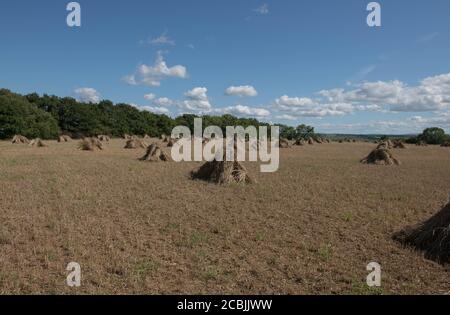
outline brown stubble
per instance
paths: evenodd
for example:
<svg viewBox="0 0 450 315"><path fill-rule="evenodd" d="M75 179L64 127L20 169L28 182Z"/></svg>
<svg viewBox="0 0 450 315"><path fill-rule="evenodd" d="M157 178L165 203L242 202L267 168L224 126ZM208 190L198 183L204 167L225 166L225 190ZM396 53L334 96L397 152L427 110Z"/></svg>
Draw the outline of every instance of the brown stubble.
<svg viewBox="0 0 450 315"><path fill-rule="evenodd" d="M65 143L46 141L49 147L39 148L0 142L0 293L35 293L124 294L187 293L352 294L373 293L365 288L366 266L371 260L382 264L382 289L374 293L396 294L444 293L449 291L449 269L424 259L421 253L403 248L391 239L392 234L406 226L422 221L438 211L449 198L450 151L444 148L408 146L407 150L392 150L396 157L402 162L402 166L376 166L359 164L359 160L368 154L375 145L362 143L326 144L281 149L280 171L273 173L259 173L258 163L243 163L257 183L249 185L217 185L189 179L190 171L201 166L200 162L176 162L150 163L137 160L146 153L144 149L124 150L125 140L114 139L105 145L105 150L90 152L77 150L76 141ZM66 266L71 260L80 263L82 268L82 287L75 289L65 286ZM158 142L167 153L171 151L160 140L152 139L149 143Z"/></svg>

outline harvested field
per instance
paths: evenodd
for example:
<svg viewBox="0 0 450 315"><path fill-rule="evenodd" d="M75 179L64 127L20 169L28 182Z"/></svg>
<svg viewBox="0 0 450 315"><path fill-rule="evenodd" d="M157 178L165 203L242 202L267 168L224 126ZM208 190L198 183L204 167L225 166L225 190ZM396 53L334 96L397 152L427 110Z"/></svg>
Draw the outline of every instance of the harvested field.
<svg viewBox="0 0 450 315"><path fill-rule="evenodd" d="M275 173L260 173L258 163L242 163L256 182L250 185L218 185L190 179L190 172L204 164L200 162L144 163L137 160L145 154L145 149L124 150L125 139L112 139L104 150L90 152L78 150L76 141L60 143L46 141L48 147L41 151L26 145L13 145L9 140L0 143L0 293L64 293L105 293L154 294L158 293L293 294L442 294L450 292L450 267L425 259L422 252L403 247L392 239L392 235L406 227L427 220L446 204L450 195L450 156L447 150L437 146L411 146L394 154L403 164L397 167L370 167L358 161L375 147L369 143L354 143L296 146L289 150L280 150L280 170ZM382 288L370 290L365 284L367 264L374 261L382 265ZM82 286L73 290L65 284L67 264L73 261L80 263L82 270ZM159 139L150 139L166 152L171 151Z"/></svg>

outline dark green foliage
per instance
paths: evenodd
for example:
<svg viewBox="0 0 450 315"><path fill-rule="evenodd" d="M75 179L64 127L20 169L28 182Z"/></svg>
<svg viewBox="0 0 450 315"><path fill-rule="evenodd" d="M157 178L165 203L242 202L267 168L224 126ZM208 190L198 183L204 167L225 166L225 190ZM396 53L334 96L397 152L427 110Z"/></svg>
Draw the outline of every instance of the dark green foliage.
<svg viewBox="0 0 450 315"><path fill-rule="evenodd" d="M284 125L280 125L280 138L291 140L303 139L306 140L310 138L316 138L316 135L313 127L302 124L303 125L300 125L295 128L290 126Z"/></svg>
<svg viewBox="0 0 450 315"><path fill-rule="evenodd" d="M434 127L432 128L428 128L424 130L422 134L418 136L418 140L420 141L424 141L425 143L433 145L433 144L438 145L442 144L443 143L448 139L449 139L444 130L440 128Z"/></svg>
<svg viewBox="0 0 450 315"><path fill-rule="evenodd" d="M97 104L79 102L73 98L68 97L62 98L45 94L41 96L35 93L22 96L0 88L0 139L10 138L16 134L20 134L29 138L56 139L59 134L67 134L76 138L85 136L89 137L102 134L119 137L125 134L158 137L163 134L169 135L174 127L179 125L186 126L194 133L194 119L200 117L192 114L185 114L174 119L166 115L159 115L146 111L142 111L135 107L127 104L114 104L110 101L105 100ZM214 125L220 127L225 135L227 126L241 126L245 128L249 126L269 126L269 124L260 122L256 119L250 118L240 118L228 114L221 116L203 116L203 128ZM303 124L296 127L279 124L280 130L280 137L290 140L316 138L321 135L316 134L314 128ZM407 139L406 143L415 143L419 141L423 141L429 144L441 144L450 139L441 128L427 128L420 136ZM388 139L386 135L381 139ZM268 130L270 137L270 128Z"/></svg>
<svg viewBox="0 0 450 315"><path fill-rule="evenodd" d="M99 134L105 134L115 137L119 137L125 134L140 135L142 136L146 134L153 137L158 137L162 134L169 135L174 127L180 125L187 126L193 134L194 126L194 119L200 116L186 114L174 119L166 115L159 115L146 111L142 111L135 107L127 104L114 104L110 101L105 100L97 104L79 102L73 98L67 97L63 98L46 95L41 96L35 93L22 96L12 93L7 90L0 90L3 97L1 103L0 137L9 138L16 134L21 134L30 138L39 137L44 139L57 138L58 134L67 134L75 138L95 136ZM245 128L249 126L268 126L268 124L262 123L255 119L247 118L238 118L231 115L221 116L203 116L203 128L213 125L220 127L225 134L227 126L241 126Z"/></svg>
<svg viewBox="0 0 450 315"><path fill-rule="evenodd" d="M302 138L303 139L315 138L315 132L314 127L302 124L296 127L296 139Z"/></svg>
<svg viewBox="0 0 450 315"><path fill-rule="evenodd" d="M52 115L40 109L35 105L29 102L25 97L12 93L8 90L2 89L0 92L0 139L5 139L13 137L17 133L29 138L35 138L50 139L58 137L59 131L57 122L52 116Z"/></svg>
<svg viewBox="0 0 450 315"><path fill-rule="evenodd" d="M420 142L425 143L431 145L440 145L447 141L450 141L450 136L446 134L444 130L440 128L434 127L430 128L428 128L424 130L421 134L415 137L411 137L406 140L405 142L411 144L416 144Z"/></svg>

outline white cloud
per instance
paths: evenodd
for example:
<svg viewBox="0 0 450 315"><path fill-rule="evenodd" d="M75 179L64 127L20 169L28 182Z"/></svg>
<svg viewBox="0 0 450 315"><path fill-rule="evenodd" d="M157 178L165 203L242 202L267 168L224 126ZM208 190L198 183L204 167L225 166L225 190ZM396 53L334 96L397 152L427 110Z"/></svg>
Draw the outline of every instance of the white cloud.
<svg viewBox="0 0 450 315"><path fill-rule="evenodd" d="M238 105L234 106L231 106L219 109L215 111L222 114L231 114L239 116L252 117L262 118L264 117L268 117L272 114L267 109L251 107L242 105Z"/></svg>
<svg viewBox="0 0 450 315"><path fill-rule="evenodd" d="M438 116L426 117L427 118L420 116L414 116L409 119L410 121L414 122L415 125L419 125L423 129L424 127L435 126L440 127L444 129L450 130L450 111L448 112L444 112L438 113Z"/></svg>
<svg viewBox="0 0 450 315"><path fill-rule="evenodd" d="M81 102L90 103L98 103L102 100L100 93L93 88L89 88L85 87L86 88L79 88L74 91L75 96L77 100Z"/></svg>
<svg viewBox="0 0 450 315"><path fill-rule="evenodd" d="M135 73L124 77L123 80L127 83L131 85L141 85L152 86L156 87L161 85L161 81L165 78L171 77L178 78L183 78L183 79L187 77L187 70L185 66L179 65L168 67L165 61L161 52L158 52L157 57L155 63L151 66L144 64L139 65Z"/></svg>
<svg viewBox="0 0 450 315"><path fill-rule="evenodd" d="M166 31L158 37L150 40L149 43L153 45L169 45L173 46L175 45L175 41L171 39L167 36L167 31Z"/></svg>
<svg viewBox="0 0 450 315"><path fill-rule="evenodd" d="M388 134L403 134L420 133L426 128L433 126L439 127L450 131L450 112L442 113L437 116L428 117L416 116L401 120L378 120L365 122L342 124L332 124L328 123L318 124L315 126L322 131L327 132L338 132L361 133Z"/></svg>
<svg viewBox="0 0 450 315"><path fill-rule="evenodd" d="M410 86L398 80L385 82L381 81L375 82L366 82L362 84L356 89L348 91L340 90L331 90L318 92L320 95L326 97L330 101L352 102L352 104L365 105L376 105L380 107L385 107L392 111L414 112L443 110L450 107L450 73L426 78L417 86Z"/></svg>
<svg viewBox="0 0 450 315"><path fill-rule="evenodd" d="M170 114L170 110L164 107L154 106L141 106L137 104L133 103L128 104L136 108L141 111L146 111L151 112L157 114L165 114L169 115Z"/></svg>
<svg viewBox="0 0 450 315"><path fill-rule="evenodd" d="M165 107L159 107L147 106L143 106L139 109L151 112L157 114L166 114L166 115L170 114L170 110Z"/></svg>
<svg viewBox="0 0 450 315"><path fill-rule="evenodd" d="M151 101L151 100L155 99L156 95L152 93L151 93L144 95L144 99Z"/></svg>
<svg viewBox="0 0 450 315"><path fill-rule="evenodd" d="M162 98L158 98L153 101L153 104L159 107L168 107L174 105L176 102L166 97L160 97Z"/></svg>
<svg viewBox="0 0 450 315"><path fill-rule="evenodd" d="M280 116L287 115L292 121L292 117L314 117L337 116L341 116L352 112L353 108L351 104L343 103L322 103L318 100L314 100L310 98L302 97L290 97L285 95L275 100L273 107L277 110L283 113L285 113Z"/></svg>
<svg viewBox="0 0 450 315"><path fill-rule="evenodd" d="M303 107L312 106L316 104L316 102L309 98L303 97L302 98L296 97L290 97L286 95L284 95L280 97L281 98L275 100L276 105L277 105L282 108L297 107Z"/></svg>
<svg viewBox="0 0 450 315"><path fill-rule="evenodd" d="M376 105L357 105L353 107L355 108L355 110L359 111L376 112L380 112L385 113L390 112L380 107L382 106Z"/></svg>
<svg viewBox="0 0 450 315"><path fill-rule="evenodd" d="M296 117L315 117L338 116L349 114L358 111L365 111L386 113L405 112L427 112L444 111L450 109L450 73L425 78L416 86L410 86L405 83L398 80L390 81L365 82L349 89L338 88L319 91L315 99L304 97L291 97L284 95L274 101L273 108L284 114Z"/></svg>
<svg viewBox="0 0 450 315"><path fill-rule="evenodd" d="M339 104L327 104L316 107L292 112L296 115L302 117L316 117L337 116L341 116L349 114L353 111L353 107L350 104L343 103Z"/></svg>
<svg viewBox="0 0 450 315"><path fill-rule="evenodd" d="M206 112L211 110L212 106L207 95L207 88L203 87L197 87L187 92L186 91L185 95L187 99L181 103L181 107L188 110L193 111L199 111Z"/></svg>
<svg viewBox="0 0 450 315"><path fill-rule="evenodd" d="M298 118L292 115L286 114L282 114L284 115L279 115L275 117L276 119L283 120L297 120Z"/></svg>
<svg viewBox="0 0 450 315"><path fill-rule="evenodd" d="M261 15L265 15L269 13L269 7L267 3L264 4L257 8L253 10L255 12Z"/></svg>
<svg viewBox="0 0 450 315"><path fill-rule="evenodd" d="M246 86L232 86L226 89L225 94L225 95L230 96L250 97L253 97L258 95L258 93L254 87L249 85L244 85Z"/></svg>
<svg viewBox="0 0 450 315"><path fill-rule="evenodd" d="M127 75L123 77L123 81L130 85L138 85L138 84L136 80L135 75Z"/></svg>

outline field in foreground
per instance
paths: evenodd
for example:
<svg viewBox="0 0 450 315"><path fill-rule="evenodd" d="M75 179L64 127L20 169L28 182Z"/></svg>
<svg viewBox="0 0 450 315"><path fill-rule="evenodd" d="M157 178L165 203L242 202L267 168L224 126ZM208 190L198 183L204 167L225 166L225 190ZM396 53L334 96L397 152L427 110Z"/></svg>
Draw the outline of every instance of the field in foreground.
<svg viewBox="0 0 450 315"><path fill-rule="evenodd" d="M421 253L400 246L390 239L392 234L406 226L422 221L441 209L450 196L450 150L438 147L413 147L393 152L404 163L397 167L363 165L358 162L375 146L367 143L324 144L281 150L280 170L275 173L260 173L258 164L244 163L258 183L246 186L219 186L189 179L189 172L202 163L151 163L138 161L145 150L124 150L124 140L112 140L104 151L84 152L77 150L75 141L62 144L48 141L49 147L39 149L0 141L0 293L98 293L164 294L168 293L233 294L363 294L372 293L395 294L444 294L450 292L450 268L424 259ZM365 284L367 264L374 261L382 265L382 288L369 290ZM82 270L82 287L74 289L66 286L67 264L73 261L80 263Z"/></svg>

